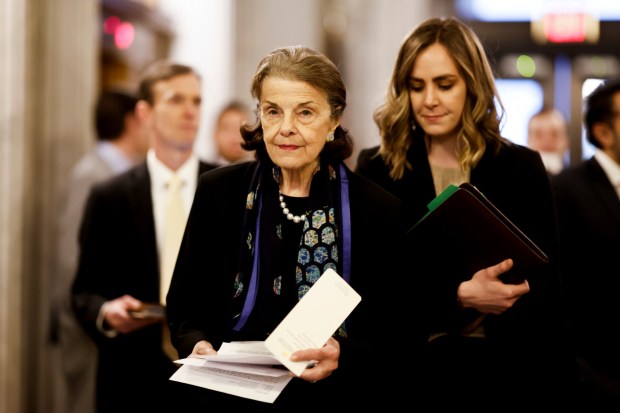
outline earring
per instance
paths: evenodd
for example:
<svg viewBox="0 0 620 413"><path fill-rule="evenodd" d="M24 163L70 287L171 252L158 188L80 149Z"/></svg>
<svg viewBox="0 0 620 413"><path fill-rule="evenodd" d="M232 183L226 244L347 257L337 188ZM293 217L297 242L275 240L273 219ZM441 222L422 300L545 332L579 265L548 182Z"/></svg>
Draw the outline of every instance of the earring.
<svg viewBox="0 0 620 413"><path fill-rule="evenodd" d="M412 120L411 125L411 129L412 131L416 131L417 127L415 123Z"/></svg>
<svg viewBox="0 0 620 413"><path fill-rule="evenodd" d="M333 132L329 132L326 139L327 142L332 142L334 139L334 132L332 131Z"/></svg>

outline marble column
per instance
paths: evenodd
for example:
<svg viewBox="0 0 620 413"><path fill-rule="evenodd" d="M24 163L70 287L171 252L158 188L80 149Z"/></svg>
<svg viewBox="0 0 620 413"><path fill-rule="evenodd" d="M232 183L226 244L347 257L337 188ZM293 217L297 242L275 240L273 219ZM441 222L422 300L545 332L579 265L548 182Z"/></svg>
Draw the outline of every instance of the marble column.
<svg viewBox="0 0 620 413"><path fill-rule="evenodd" d="M94 141L92 129L92 106L97 92L98 22L99 3L95 0L3 0L0 4L0 126L0 412L54 412L55 396L50 384L52 371L48 337L50 280L56 254L54 242L56 219L70 168L77 159Z"/></svg>

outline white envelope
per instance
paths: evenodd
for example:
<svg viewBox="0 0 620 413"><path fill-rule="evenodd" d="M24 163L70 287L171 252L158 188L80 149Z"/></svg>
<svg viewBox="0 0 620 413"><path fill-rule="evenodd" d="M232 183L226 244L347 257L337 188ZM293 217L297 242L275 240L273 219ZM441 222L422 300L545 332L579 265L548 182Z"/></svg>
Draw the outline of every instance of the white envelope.
<svg viewBox="0 0 620 413"><path fill-rule="evenodd" d="M301 375L307 365L307 361L295 362L290 360L291 354L298 350L313 348L321 348L344 321L361 300L361 296L334 270L328 269L322 275L274 330L265 341L265 345L279 361L297 376Z"/></svg>

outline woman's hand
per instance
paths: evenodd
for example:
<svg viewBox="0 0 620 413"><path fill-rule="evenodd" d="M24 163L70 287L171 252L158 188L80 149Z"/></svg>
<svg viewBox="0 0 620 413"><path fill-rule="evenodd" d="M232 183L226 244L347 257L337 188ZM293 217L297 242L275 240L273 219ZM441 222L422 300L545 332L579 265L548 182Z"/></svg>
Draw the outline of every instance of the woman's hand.
<svg viewBox="0 0 620 413"><path fill-rule="evenodd" d="M463 307L468 308L473 308L482 313L501 314L508 309L512 307L519 298L530 291L529 285L526 280L520 284L506 284L502 282L499 276L512 268L513 264L512 259L507 259L496 265L481 270L475 273L473 277L469 280L461 283L457 291L457 297Z"/></svg>
<svg viewBox="0 0 620 413"><path fill-rule="evenodd" d="M338 368L338 362L340 354L340 346L338 341L331 337L328 341L322 348L301 350L294 352L291 356L291 361L307 361L312 367L306 368L299 378L313 383L323 379L331 375L333 371Z"/></svg>
<svg viewBox="0 0 620 413"><path fill-rule="evenodd" d="M209 342L205 340L200 340L202 341L197 342L194 347L192 351L191 355L215 355L218 353L217 352Z"/></svg>

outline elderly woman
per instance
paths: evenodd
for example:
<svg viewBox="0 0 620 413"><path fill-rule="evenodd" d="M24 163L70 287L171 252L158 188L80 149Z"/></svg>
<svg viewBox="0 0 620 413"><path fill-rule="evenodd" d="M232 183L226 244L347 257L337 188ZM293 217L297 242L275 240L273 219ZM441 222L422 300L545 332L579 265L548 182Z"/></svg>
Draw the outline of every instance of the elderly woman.
<svg viewBox="0 0 620 413"><path fill-rule="evenodd" d="M250 89L257 100L257 124L242 128L245 149L257 151L257 161L223 167L201 176L167 300L169 322L175 345L182 357L192 354L213 354L224 341L264 340L327 268L335 269L361 296L362 301L323 347L298 351L292 355L298 360L317 360L316 365L291 381L272 405L203 390L203 403L247 408L290 411L294 408L367 406L375 397L383 403L395 402L403 393L386 377L395 361L384 362L384 339L402 329L415 330L414 312L403 311L404 293L412 294L413 283L404 279L399 269L404 228L401 222L401 202L374 183L350 171L342 161L352 153L352 138L340 124L346 104L346 90L339 71L328 58L304 46L275 49L260 61ZM407 360L414 354L408 347Z"/></svg>

